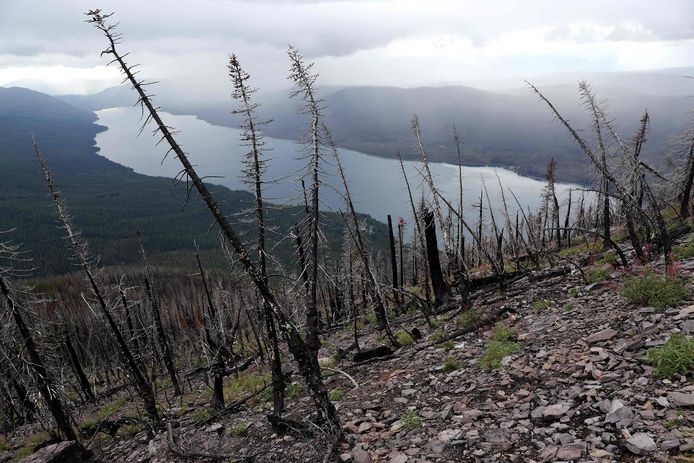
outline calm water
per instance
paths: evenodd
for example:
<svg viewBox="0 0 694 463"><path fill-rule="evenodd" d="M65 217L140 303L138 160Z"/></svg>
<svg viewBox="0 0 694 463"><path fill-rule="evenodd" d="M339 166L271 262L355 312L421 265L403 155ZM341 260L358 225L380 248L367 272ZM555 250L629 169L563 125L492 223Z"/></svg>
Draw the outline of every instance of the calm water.
<svg viewBox="0 0 694 463"><path fill-rule="evenodd" d="M180 131L178 139L201 176L210 176L207 181L227 186L232 189L251 190L241 179L242 161L247 150L240 143L240 130L211 125L193 116L177 116L162 112L165 122ZM378 220L385 221L387 214L410 221L411 209L398 160L380 158L349 150L340 151L355 205L359 212L367 213ZM111 108L97 112L99 123L109 128L96 136L101 155L145 175L175 177L180 169L179 161L172 156L161 162L166 149L163 145L155 146L157 139L152 138L150 126L138 137L139 108ZM492 206L498 214L502 208L499 181L506 190L506 197L511 214L515 214L516 205L508 190L513 191L524 208L533 210L539 207L543 182L521 176L506 169L483 167L463 167L465 213L471 225L476 222L473 205L479 202L480 190L484 181L488 189ZM266 138L267 172L264 179L274 181L265 186L266 199L279 203L304 203L300 181L308 161L302 160L300 146L291 141ZM338 192L343 190L331 155L325 154L330 164L325 163L321 196L325 209L334 210L344 209L344 201ZM450 164L430 164L438 190L454 205L459 201L458 167ZM406 161L405 166L416 203L422 197L421 163ZM575 185L559 184L557 190L561 201Z"/></svg>

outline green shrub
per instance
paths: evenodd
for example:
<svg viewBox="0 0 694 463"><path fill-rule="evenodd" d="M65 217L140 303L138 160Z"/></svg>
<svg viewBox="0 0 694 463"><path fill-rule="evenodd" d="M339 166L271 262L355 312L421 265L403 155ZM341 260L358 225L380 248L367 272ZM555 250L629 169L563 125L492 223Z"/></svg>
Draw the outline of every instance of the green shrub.
<svg viewBox="0 0 694 463"><path fill-rule="evenodd" d="M122 410L127 403L125 399L121 398L122 399L117 399L107 404L102 407L98 414L98 420L102 421Z"/></svg>
<svg viewBox="0 0 694 463"><path fill-rule="evenodd" d="M449 341L445 341L442 345L442 348L447 351L449 351L453 349L454 347L454 342L451 340L447 340Z"/></svg>
<svg viewBox="0 0 694 463"><path fill-rule="evenodd" d="M415 429L421 427L422 423L422 419L417 414L414 410L408 410L403 416L400 420L403 429L408 430Z"/></svg>
<svg viewBox="0 0 694 463"><path fill-rule="evenodd" d="M437 341L443 338L447 335L447 331L442 328L438 328L430 335L430 339L433 341Z"/></svg>
<svg viewBox="0 0 694 463"><path fill-rule="evenodd" d="M606 252L600 259L596 260L596 264L602 266L607 264L612 265L617 264L620 260L617 254L610 252Z"/></svg>
<svg viewBox="0 0 694 463"><path fill-rule="evenodd" d="M369 324L373 324L372 325L377 323L377 317L375 313L373 312L368 312L366 315L366 319Z"/></svg>
<svg viewBox="0 0 694 463"><path fill-rule="evenodd" d="M203 407L202 407L195 410L192 415L193 422L197 425L198 425L202 423L207 420L210 416L210 412L207 408Z"/></svg>
<svg viewBox="0 0 694 463"><path fill-rule="evenodd" d="M248 423L244 422L236 422L229 430L229 434L232 436L238 437L244 435L247 431L249 426Z"/></svg>
<svg viewBox="0 0 694 463"><path fill-rule="evenodd" d="M329 393L329 399L334 402L342 400L344 396L344 394L342 390L338 389L332 389Z"/></svg>
<svg viewBox="0 0 694 463"><path fill-rule="evenodd" d="M550 304L547 300L543 299L537 299L532 302L531 306L532 306L533 310L537 311L541 311L546 309L548 308Z"/></svg>
<svg viewBox="0 0 694 463"><path fill-rule="evenodd" d="M648 271L645 275L634 275L625 279L622 292L623 295L629 302L646 306L650 306L662 309L678 305L686 296L686 288L680 279L673 277L664 277Z"/></svg>
<svg viewBox="0 0 694 463"><path fill-rule="evenodd" d="M564 312L568 312L574 309L573 305L569 303L568 303L564 305L563 310Z"/></svg>
<svg viewBox="0 0 694 463"><path fill-rule="evenodd" d="M458 326L462 329L468 328L481 319L481 314L479 310L473 308L468 310L464 312L457 318L457 322Z"/></svg>
<svg viewBox="0 0 694 463"><path fill-rule="evenodd" d="M520 349L520 345L510 341L514 334L505 324L500 322L496 324L492 332L490 341L486 345L481 357L478 361L479 366L486 369L497 368L501 367L501 361L506 357L516 352Z"/></svg>
<svg viewBox="0 0 694 463"><path fill-rule="evenodd" d="M574 298L575 298L579 296L579 292L577 288L570 288L568 292L568 296Z"/></svg>
<svg viewBox="0 0 694 463"><path fill-rule="evenodd" d="M673 251L673 255L678 259L688 259L694 257L694 241L678 246L674 247Z"/></svg>
<svg viewBox="0 0 694 463"><path fill-rule="evenodd" d="M302 384L297 382L293 382L286 386L285 394L287 398L291 399L295 399L296 398L300 395L303 390L303 386Z"/></svg>
<svg viewBox="0 0 694 463"><path fill-rule="evenodd" d="M498 322L495 326L492 332L491 337L492 341L498 341L502 342L509 341L513 337L514 333L506 324L502 322Z"/></svg>
<svg viewBox="0 0 694 463"><path fill-rule="evenodd" d="M2 452L6 451L9 447L9 443L5 437L4 436L0 436L0 452Z"/></svg>
<svg viewBox="0 0 694 463"><path fill-rule="evenodd" d="M134 436L145 429L143 425L138 423L130 424L123 426L120 430L121 435L125 437L130 438Z"/></svg>
<svg viewBox="0 0 694 463"><path fill-rule="evenodd" d="M452 358L448 358L444 361L443 366L443 371L446 372L451 372L459 369L460 367L459 363L454 359Z"/></svg>
<svg viewBox="0 0 694 463"><path fill-rule="evenodd" d="M30 455L34 452L34 450L33 446L24 446L20 448L14 453L14 457L11 461L13 462L17 462Z"/></svg>
<svg viewBox="0 0 694 463"><path fill-rule="evenodd" d="M321 368L333 368L336 366L337 362L334 356L330 356L332 357L321 359L319 360L319 364Z"/></svg>
<svg viewBox="0 0 694 463"><path fill-rule="evenodd" d="M396 339L399 344L403 346L407 346L413 344L414 340L410 334L406 332L401 330L402 331L397 331L395 334Z"/></svg>
<svg viewBox="0 0 694 463"><path fill-rule="evenodd" d="M681 333L674 333L664 345L649 349L646 355L646 360L654 366L655 370L655 376L661 379L668 379L673 377L677 373L684 375L694 366L694 339Z"/></svg>
<svg viewBox="0 0 694 463"><path fill-rule="evenodd" d="M609 271L605 269L599 268L592 268L587 271L586 277L588 284L592 284L601 282L605 280L609 275Z"/></svg>
<svg viewBox="0 0 694 463"><path fill-rule="evenodd" d="M228 377L225 383L224 392L224 396L225 402L229 403L238 400L251 394L261 389L271 382L270 373L247 372L236 377L232 376ZM260 397L267 401L270 398L272 393L271 388L268 387Z"/></svg>

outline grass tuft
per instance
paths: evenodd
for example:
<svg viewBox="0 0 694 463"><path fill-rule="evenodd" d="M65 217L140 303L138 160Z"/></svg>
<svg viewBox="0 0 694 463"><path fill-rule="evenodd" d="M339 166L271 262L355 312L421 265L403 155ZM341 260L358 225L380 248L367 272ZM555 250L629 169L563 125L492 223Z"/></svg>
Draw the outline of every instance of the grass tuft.
<svg viewBox="0 0 694 463"><path fill-rule="evenodd" d="M461 314L457 319L457 323L460 329L464 329L468 328L481 319L481 314L479 310L473 308L466 311Z"/></svg>
<svg viewBox="0 0 694 463"><path fill-rule="evenodd" d="M531 305L533 310L538 311L542 311L548 308L550 304L548 300L542 299L535 299L532 303Z"/></svg>
<svg viewBox="0 0 694 463"><path fill-rule="evenodd" d="M344 393L342 390L338 389L332 389L329 393L329 400L330 400L334 402L340 401L344 397Z"/></svg>
<svg viewBox="0 0 694 463"><path fill-rule="evenodd" d="M670 307L676 306L683 301L687 294L685 286L680 279L673 277L665 277L650 271L642 275L633 275L625 279L622 291L623 296L631 303L663 309Z"/></svg>
<svg viewBox="0 0 694 463"><path fill-rule="evenodd" d="M686 375L694 365L694 339L681 333L674 333L664 345L649 349L646 355L646 360L654 366L655 370L655 376L660 379L670 379L676 374Z"/></svg>
<svg viewBox="0 0 694 463"><path fill-rule="evenodd" d="M416 429L422 426L422 419L417 414L414 410L408 410L403 416L400 420L403 429L408 430Z"/></svg>
<svg viewBox="0 0 694 463"><path fill-rule="evenodd" d="M514 334L503 322L497 323L492 333L490 341L486 345L481 357L478 360L478 365L483 368L487 369L500 368L502 359L520 350L520 345L510 341Z"/></svg>
<svg viewBox="0 0 694 463"><path fill-rule="evenodd" d="M588 284L592 284L601 282L607 279L609 275L609 271L605 269L601 268L591 268L586 273L586 277Z"/></svg>
<svg viewBox="0 0 694 463"><path fill-rule="evenodd" d="M404 331L398 331L395 333L396 341L403 346L407 346L412 345L414 341L411 335L408 333Z"/></svg>
<svg viewBox="0 0 694 463"><path fill-rule="evenodd" d="M246 434L247 431L249 427L249 424L245 422L238 422L231 426L231 427L228 432L231 436L238 437Z"/></svg>
<svg viewBox="0 0 694 463"><path fill-rule="evenodd" d="M444 361L443 366L443 371L446 372L451 372L459 369L460 368L460 364L455 359L451 358L448 358Z"/></svg>

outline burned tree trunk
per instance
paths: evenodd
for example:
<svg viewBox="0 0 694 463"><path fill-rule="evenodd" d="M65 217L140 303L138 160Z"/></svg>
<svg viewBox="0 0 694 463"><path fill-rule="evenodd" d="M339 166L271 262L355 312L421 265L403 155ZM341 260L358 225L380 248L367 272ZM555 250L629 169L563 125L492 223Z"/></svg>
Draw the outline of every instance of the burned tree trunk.
<svg viewBox="0 0 694 463"><path fill-rule="evenodd" d="M391 261L392 283L394 288L393 293L394 300L396 307L396 312L402 312L399 290L398 268L397 261L394 236L393 231L392 220L390 215L388 215L387 218L389 236L390 252Z"/></svg>
<svg viewBox="0 0 694 463"><path fill-rule="evenodd" d="M73 225L63 201L55 187L51 176L37 142L34 139L34 149L49 192L55 204L60 219L69 241L69 245L84 271L93 294L96 298L101 311L105 317L120 349L120 353L132 376L136 387L143 401L147 414L155 426L159 426L161 422L156 405L156 400L152 386L146 377L127 344L124 337L109 308L100 285L96 281L90 260L87 244Z"/></svg>
<svg viewBox="0 0 694 463"><path fill-rule="evenodd" d="M56 393L55 381L43 362L31 333L22 316L20 310L11 293L5 278L0 277L0 288L6 304L15 322L29 357L31 368L33 372L33 377L38 387L39 391L56 423L61 434L68 440L76 440L77 436L70 423L69 417Z"/></svg>
<svg viewBox="0 0 694 463"><path fill-rule="evenodd" d="M449 300L449 288L447 283L444 278L441 268L436 233L436 228L434 214L427 210L424 214L423 218L424 224L424 231L426 243L426 251L428 264L432 287L437 305L441 305Z"/></svg>
<svg viewBox="0 0 694 463"><path fill-rule="evenodd" d="M64 337L65 346L68 353L81 389L89 401L90 400L95 400L95 397L88 379L83 369L78 356L73 346L68 332L66 330Z"/></svg>
<svg viewBox="0 0 694 463"><path fill-rule="evenodd" d="M222 211L209 190L195 170L169 128L164 123L143 86L135 77L130 66L126 64L122 56L116 49L117 33L112 25L106 23L107 15L102 15L98 10L89 12L89 21L106 36L110 47L104 53L112 55L122 71L137 93L139 102L147 109L148 119L154 121L157 130L167 142L181 163L185 174L206 204L226 238L230 242L242 265L264 300L271 308L291 352L299 365L299 369L309 389L320 419L327 423L329 433L336 437L341 436L342 431L335 407L329 400L317 359L317 353L310 342L305 341L296 327L278 302L273 292L264 281L241 240Z"/></svg>
<svg viewBox="0 0 694 463"><path fill-rule="evenodd" d="M692 187L694 183L694 140L692 140L688 150L687 159L685 169L685 175L683 181L681 192L679 195L680 207L680 216L684 219L690 217L691 213L691 207L690 207Z"/></svg>
<svg viewBox="0 0 694 463"><path fill-rule="evenodd" d="M153 290L152 284L147 276L144 280L147 293L150 303L151 313L158 339L162 352L164 363L174 388L174 396L180 396L182 392L179 383L173 358L173 354L169 340L164 329L161 317L161 313L158 302Z"/></svg>

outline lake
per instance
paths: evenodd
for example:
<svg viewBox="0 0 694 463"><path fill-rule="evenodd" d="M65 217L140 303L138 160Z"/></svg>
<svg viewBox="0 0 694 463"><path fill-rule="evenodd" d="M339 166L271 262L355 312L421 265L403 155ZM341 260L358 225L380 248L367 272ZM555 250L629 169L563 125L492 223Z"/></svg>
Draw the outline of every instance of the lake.
<svg viewBox="0 0 694 463"><path fill-rule="evenodd" d="M179 131L178 140L201 176L208 177L205 181L223 185L236 190L252 190L243 182L241 171L246 150L240 140L241 130L211 125L195 117L161 113L165 123ZM356 209L384 222L390 213L396 221L400 216L410 223L411 209L399 162L395 160L376 157L355 151L339 149ZM109 129L98 134L96 140L102 155L115 162L133 168L136 172L153 176L175 177L181 169L179 161L172 156L162 161L168 146L155 146L157 139L151 136L153 126L148 126L138 138L140 109L119 107L98 111L99 123ZM541 191L545 183L502 168L462 166L465 214L471 227L475 222L478 214L473 205L478 204L483 182L487 186L492 206L496 214L501 214L502 202L499 185L504 187L510 214L515 215L517 207L510 191L514 193L523 207L532 210L539 208ZM306 171L308 161L302 158L301 147L295 142L279 139L265 138L267 166L264 195L267 200L282 204L295 204L304 202L300 180ZM345 209L340 178L336 174L334 158L326 151L320 192L323 209L331 210ZM459 196L458 165L431 163L430 167L438 189L453 205L457 205ZM423 185L420 172L422 164L414 161L404 161L405 168L416 203L420 202L423 190L426 198L431 196ZM575 185L557 184L557 191L560 201L565 200L570 188L580 188Z"/></svg>

